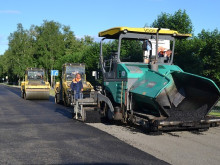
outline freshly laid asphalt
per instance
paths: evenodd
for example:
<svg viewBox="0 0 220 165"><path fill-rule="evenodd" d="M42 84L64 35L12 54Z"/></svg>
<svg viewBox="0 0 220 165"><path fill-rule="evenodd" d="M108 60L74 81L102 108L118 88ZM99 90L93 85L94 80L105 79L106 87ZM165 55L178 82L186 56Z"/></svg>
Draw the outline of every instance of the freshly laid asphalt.
<svg viewBox="0 0 220 165"><path fill-rule="evenodd" d="M54 103L54 99L52 96L49 101L47 100L37 100L33 101L27 100L23 100L20 96L20 89L6 86L0 84L0 164L79 164L110 164L108 165L119 164L168 164L165 162L158 159L151 155L137 149L104 132L78 121L71 119L71 115L68 109L62 105L58 105Z"/></svg>

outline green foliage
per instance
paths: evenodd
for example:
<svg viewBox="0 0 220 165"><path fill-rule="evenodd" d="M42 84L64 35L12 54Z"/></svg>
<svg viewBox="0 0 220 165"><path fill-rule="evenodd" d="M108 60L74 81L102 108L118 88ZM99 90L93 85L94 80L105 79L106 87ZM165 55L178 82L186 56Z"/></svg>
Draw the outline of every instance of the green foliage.
<svg viewBox="0 0 220 165"><path fill-rule="evenodd" d="M220 33L216 28L215 30L211 32L203 30L202 31L198 36L198 38L204 42L203 48L202 46L200 50L199 56L202 60L203 64L203 68L202 73L204 76L209 77L215 81L219 83L217 84L220 85Z"/></svg>
<svg viewBox="0 0 220 165"><path fill-rule="evenodd" d="M185 71L207 77L215 81L220 86L220 35L219 31L216 29L211 32L203 30L196 36L191 37L193 38L182 40L176 40L174 63L179 66ZM189 17L186 13L186 11L179 10L173 14L163 13L160 14L157 19L153 22L152 26L155 27L168 28L174 30L176 30L181 33L192 33L193 29L192 23Z"/></svg>
<svg viewBox="0 0 220 165"><path fill-rule="evenodd" d="M188 40L177 41L176 45L175 62L179 66L186 71L204 76L209 78L213 80L219 85L220 85L220 34L219 32L216 28L215 30L211 32L203 30L202 31L202 32L198 34L198 37L193 37L192 39Z"/></svg>
<svg viewBox="0 0 220 165"><path fill-rule="evenodd" d="M143 55L142 48L142 43L140 41L134 40L122 40L121 45L120 57L121 61L128 62L132 62L130 61L137 62L141 62L143 61L143 57L141 56ZM106 43L103 44L103 53L105 58L108 59L110 58L110 55L112 55L112 52L117 52L118 50L117 51L118 44L118 40L114 40L114 41Z"/></svg>
<svg viewBox="0 0 220 165"><path fill-rule="evenodd" d="M31 67L42 67L46 69L48 74L50 69L54 69L61 70L64 63L86 63L87 80L94 82L94 78L91 76L92 72L90 71L97 71L99 67L99 54L100 45L95 42L93 38L89 36L85 36L79 39L75 37L74 33L69 27L53 21L44 21L42 25L38 26L32 25L29 30L23 28L22 24L17 24L17 30L9 35L9 47L4 54L0 56L0 77L9 76L9 81L15 82L23 78L26 68ZM205 76L212 79L220 86L220 34L217 29L211 32L203 30L198 35L186 40L177 40L175 50L174 63L179 66L185 71ZM173 14L161 13L151 26L156 27L169 28L184 33L191 33L193 29L192 23L189 17L186 13L186 11L179 10ZM121 44L121 61L131 61L138 62L142 61L142 44L138 41L131 41L123 40ZM103 53L105 58L109 58L113 51L117 51L118 40L114 41L103 43Z"/></svg>
<svg viewBox="0 0 220 165"><path fill-rule="evenodd" d="M120 56L121 54L121 60L124 61L131 62L129 61L138 62L142 62L143 60L142 43L140 41L132 40L122 40L121 47L121 51Z"/></svg>
<svg viewBox="0 0 220 165"><path fill-rule="evenodd" d="M32 66L32 53L31 55L32 49L32 44L31 39L29 35L27 30L24 30L22 24L18 24L17 27L17 31L13 33L11 33L8 39L9 39L9 48L6 52L5 55L6 59L6 69L4 69L9 71L9 77L13 77L14 75L14 79L19 79L23 77L24 73L23 71L25 70L27 66Z"/></svg>
<svg viewBox="0 0 220 165"><path fill-rule="evenodd" d="M7 69L7 66L5 62L6 62L6 55L1 55L0 55L0 76L1 78L5 78ZM6 52L4 53L6 54Z"/></svg>
<svg viewBox="0 0 220 165"><path fill-rule="evenodd" d="M202 61L199 56L199 51L203 44L199 39L195 37L195 38L187 40L177 40L176 42L176 46L174 59L174 63L179 66L185 71L196 74L200 74L203 67Z"/></svg>
<svg viewBox="0 0 220 165"><path fill-rule="evenodd" d="M164 13L162 12L158 17L152 24L152 27L163 28L168 28L172 30L177 30L181 33L192 33L193 29L193 26L190 17L187 15L185 10L182 11L180 8L178 11L173 14Z"/></svg>
<svg viewBox="0 0 220 165"><path fill-rule="evenodd" d="M36 44L34 56L37 60L40 63L37 65L41 66L47 70L54 69L54 66L57 65L57 60L65 54L65 45L64 38L67 32L68 35L68 30L65 26L64 28L65 32L64 35L61 30L61 28L62 28L60 24L53 21L47 22L49 21L44 21L43 25L34 27L35 32L35 36ZM66 45L67 44L69 44L69 41L67 41ZM66 37L68 39L66 40L70 39Z"/></svg>
<svg viewBox="0 0 220 165"><path fill-rule="evenodd" d="M85 36L84 38L78 39L75 36L73 31L71 31L69 26L65 26L53 21L44 21L42 25L38 26L32 25L29 30L24 30L22 24L17 24L17 30L9 35L9 47L8 49L1 58L0 65L0 77L3 77L8 74L10 81L16 81L22 79L24 75L26 68L31 67L37 67L46 69L49 74L51 69L57 69L61 71L62 65L67 62L72 63L81 63L84 55L88 48L92 46L94 42L90 36Z"/></svg>

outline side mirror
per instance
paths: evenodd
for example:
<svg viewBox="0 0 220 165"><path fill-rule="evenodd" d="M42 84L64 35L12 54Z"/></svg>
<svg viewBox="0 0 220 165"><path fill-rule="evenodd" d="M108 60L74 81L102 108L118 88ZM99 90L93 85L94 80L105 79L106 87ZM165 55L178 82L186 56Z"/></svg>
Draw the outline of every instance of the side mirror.
<svg viewBox="0 0 220 165"><path fill-rule="evenodd" d="M95 81L98 77L97 71L92 71L92 76L95 77Z"/></svg>

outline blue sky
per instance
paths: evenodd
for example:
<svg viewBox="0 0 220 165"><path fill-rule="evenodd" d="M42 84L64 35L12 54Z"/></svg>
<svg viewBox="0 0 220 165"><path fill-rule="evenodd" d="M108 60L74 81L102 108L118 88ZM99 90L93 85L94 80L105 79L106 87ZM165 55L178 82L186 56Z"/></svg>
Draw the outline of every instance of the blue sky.
<svg viewBox="0 0 220 165"><path fill-rule="evenodd" d="M220 0L0 0L0 18L1 22L0 27L0 54L3 54L7 47L9 34L15 31L18 23L22 23L25 29L29 29L31 25L41 25L44 20L53 20L65 25L69 25L77 37L81 37L85 35L89 35L97 39L99 31L105 30L109 28L119 26L142 27L146 24L149 25L154 21L161 12L173 13L179 9L185 9L187 13L190 17L194 26L194 30L195 34L199 33L202 29L211 30L216 28L220 29L220 14L219 10L220 6Z"/></svg>

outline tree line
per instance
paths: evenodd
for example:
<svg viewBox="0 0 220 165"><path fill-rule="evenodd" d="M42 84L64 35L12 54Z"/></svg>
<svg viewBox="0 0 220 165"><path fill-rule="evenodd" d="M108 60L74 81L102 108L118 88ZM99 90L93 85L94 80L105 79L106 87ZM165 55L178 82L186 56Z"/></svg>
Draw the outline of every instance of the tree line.
<svg viewBox="0 0 220 165"><path fill-rule="evenodd" d="M0 56L0 82L4 76L8 76L10 82L17 82L23 79L26 68L31 67L44 68L49 75L51 69L56 69L61 71L62 65L67 62L70 63L86 63L87 77L91 79L90 70L97 70L99 61L99 43L95 42L93 38L89 36L85 36L82 38L77 38L69 26L62 25L58 22L45 20L40 26L33 25L28 29L24 29L20 22L17 26L17 30L8 37L9 42L8 47L4 54ZM150 26L153 27L170 28L168 29L176 30L181 33L192 33L194 36L189 39L177 40L175 50L174 63L179 66L185 71L210 78L220 85L220 33L217 29L210 31L204 29L197 35L193 34L193 25L191 20L185 10L179 10L172 14L166 13L160 14ZM141 61L143 57L139 56L142 46L137 42L133 41L131 42L124 42L122 46L122 58L127 58L131 61ZM103 52L106 54L115 46L117 41L112 42L105 42L104 45Z"/></svg>
<svg viewBox="0 0 220 165"><path fill-rule="evenodd" d="M35 68L44 68L48 74L50 70L55 69L61 70L62 65L66 62L76 62L74 63L82 62L91 63L86 61L90 60L93 65L95 61L92 61L91 56L96 56L95 59L98 57L98 43L94 42L90 36L85 36L79 39L75 37L74 32L70 30L70 26L61 25L60 23L52 21L44 21L42 25L38 26L32 25L29 30L24 29L20 22L17 26L17 30L11 34L8 38L9 41L8 48L2 56L0 56L0 77L8 76L10 82L15 82L23 79L26 68L30 67Z"/></svg>
<svg viewBox="0 0 220 165"><path fill-rule="evenodd" d="M190 39L180 40L176 41L175 49L174 64L180 66L184 71L196 74L207 77L213 80L220 86L220 33L217 28L212 31L207 30L203 29L197 36L193 34L193 26L192 22L190 18L187 14L185 10L179 10L173 14L165 13L161 13L156 20L152 24L153 27L166 27L170 29L176 30L181 33L192 33L193 35Z"/></svg>

